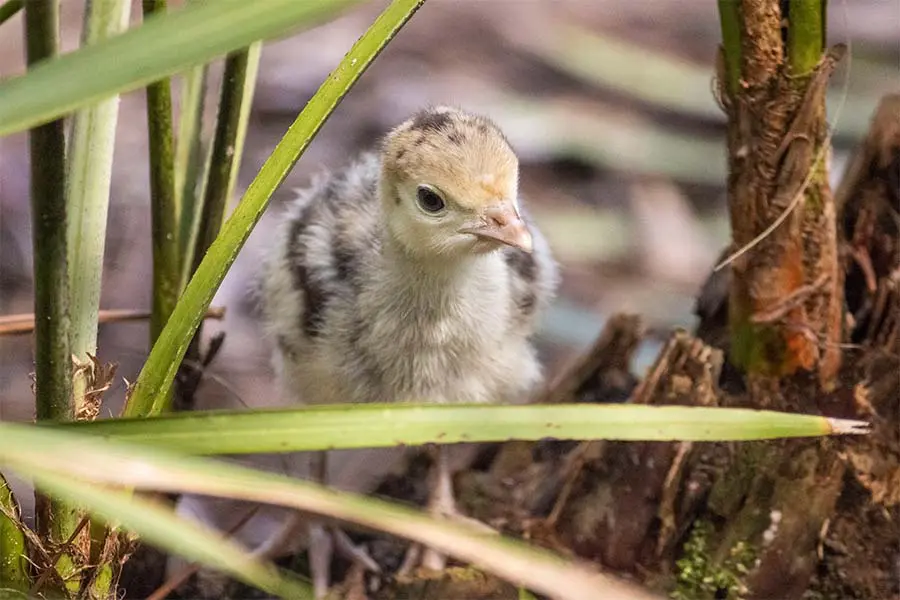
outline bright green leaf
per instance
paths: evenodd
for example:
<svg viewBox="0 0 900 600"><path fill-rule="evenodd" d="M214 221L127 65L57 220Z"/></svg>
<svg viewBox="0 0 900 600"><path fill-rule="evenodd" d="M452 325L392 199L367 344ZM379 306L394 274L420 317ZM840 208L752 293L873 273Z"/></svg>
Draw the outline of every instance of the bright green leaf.
<svg viewBox="0 0 900 600"><path fill-rule="evenodd" d="M180 413L151 419L120 419L77 423L40 425L92 434L129 442L138 442L172 450L197 454L235 454L422 445L428 443L484 442L551 438L569 440L667 441L672 440L706 441L745 440L816 436L853 432L866 424L860 422L830 419L825 417L756 410L668 406L572 404L566 405L484 406L448 405L391 405L365 404L254 411L219 411Z"/></svg>
<svg viewBox="0 0 900 600"><path fill-rule="evenodd" d="M147 19L144 24L121 35L40 64L24 75L0 83L0 135L21 131L46 122L79 108L119 93L129 91L248 45L257 40L279 37L304 24L322 20L357 0L271 0L259 1L237 0L217 0L190 4L181 10Z"/></svg>

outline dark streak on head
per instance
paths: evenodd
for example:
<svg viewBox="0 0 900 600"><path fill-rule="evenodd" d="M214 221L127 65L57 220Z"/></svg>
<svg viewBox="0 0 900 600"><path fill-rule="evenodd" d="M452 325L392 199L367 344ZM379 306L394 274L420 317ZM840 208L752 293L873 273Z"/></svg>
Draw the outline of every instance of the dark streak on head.
<svg viewBox="0 0 900 600"><path fill-rule="evenodd" d="M492 121L484 117L477 116L474 117L477 124L477 129L480 134L485 136L492 135L499 136L512 152L512 146L503 131Z"/></svg>
<svg viewBox="0 0 900 600"><path fill-rule="evenodd" d="M427 132L427 131L440 132L449 129L454 121L448 113L426 110L417 114L413 120L409 130Z"/></svg>
<svg viewBox="0 0 900 600"><path fill-rule="evenodd" d="M459 146L463 144L463 134L459 131L451 131L447 136L449 141L453 144Z"/></svg>
<svg viewBox="0 0 900 600"><path fill-rule="evenodd" d="M291 267L294 288L303 294L303 310L301 316L301 323L304 333L309 337L315 337L320 334L323 320L323 311L328 299L328 295L320 283L316 281L307 263L305 237L309 207L305 207L301 213L296 216L289 233L287 259Z"/></svg>

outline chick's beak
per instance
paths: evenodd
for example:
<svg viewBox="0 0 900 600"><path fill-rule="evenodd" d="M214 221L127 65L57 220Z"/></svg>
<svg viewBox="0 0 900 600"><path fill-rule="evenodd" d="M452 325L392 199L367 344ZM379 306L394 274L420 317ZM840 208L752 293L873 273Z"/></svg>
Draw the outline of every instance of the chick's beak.
<svg viewBox="0 0 900 600"><path fill-rule="evenodd" d="M528 253L532 252L533 246L532 236L527 226L516 210L512 203L505 203L486 208L482 213L483 223L475 227L464 229L463 232L496 241L522 250Z"/></svg>

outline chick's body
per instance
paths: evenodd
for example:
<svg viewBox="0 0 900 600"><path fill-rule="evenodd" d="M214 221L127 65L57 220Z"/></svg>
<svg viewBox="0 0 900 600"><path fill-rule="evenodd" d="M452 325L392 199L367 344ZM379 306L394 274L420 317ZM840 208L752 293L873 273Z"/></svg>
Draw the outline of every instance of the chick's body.
<svg viewBox="0 0 900 600"><path fill-rule="evenodd" d="M440 180L442 195L473 188L471 178L482 180L476 187L491 200L510 202L519 213L515 182L499 182L497 157L483 154L500 150L512 155L501 133L486 119L446 109L419 114L389 136L381 154L367 154L341 172L319 178L290 206L263 276L263 311L267 332L276 342L275 365L287 400L312 404L359 402L506 403L524 401L540 380L541 370L530 339L540 313L553 295L557 270L543 237L530 226L533 253L502 243L487 243L476 234L457 235L457 228L422 219L414 200L402 195L403 179L412 174L417 184ZM459 210L470 221L484 202L472 192L468 198L447 199L447 210ZM404 171L404 159L413 165ZM427 155L417 162L416 152Z"/></svg>

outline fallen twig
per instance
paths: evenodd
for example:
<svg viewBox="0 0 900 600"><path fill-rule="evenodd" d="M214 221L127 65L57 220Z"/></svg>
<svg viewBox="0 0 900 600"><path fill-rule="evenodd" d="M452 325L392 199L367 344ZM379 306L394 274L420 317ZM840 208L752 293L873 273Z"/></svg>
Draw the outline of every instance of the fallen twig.
<svg viewBox="0 0 900 600"><path fill-rule="evenodd" d="M34 313L23 313L14 315L0 316L0 336L21 334L33 332L34 327ZM98 319L99 323L106 323L145 320L150 318L150 311L135 309L108 309L99 311ZM224 318L226 310L224 307L210 307L204 318L220 320Z"/></svg>

